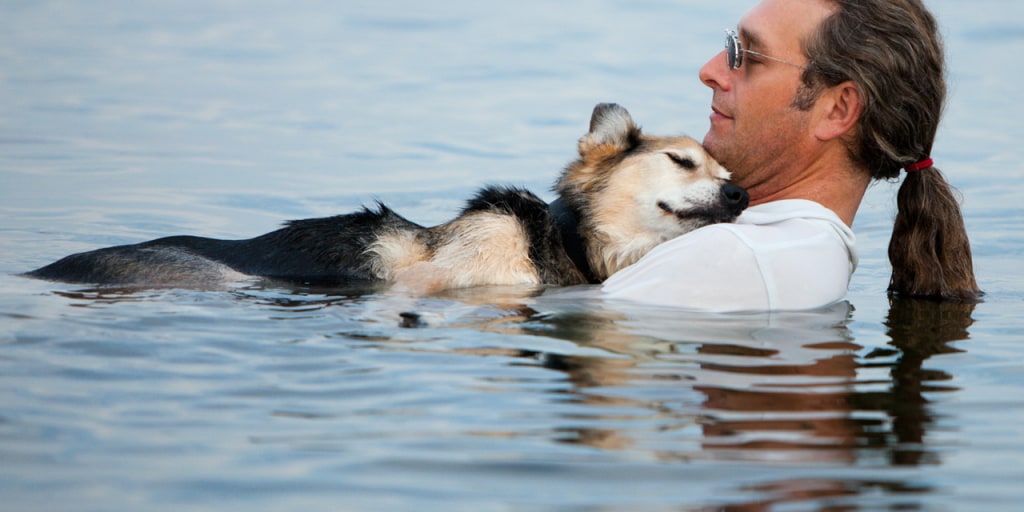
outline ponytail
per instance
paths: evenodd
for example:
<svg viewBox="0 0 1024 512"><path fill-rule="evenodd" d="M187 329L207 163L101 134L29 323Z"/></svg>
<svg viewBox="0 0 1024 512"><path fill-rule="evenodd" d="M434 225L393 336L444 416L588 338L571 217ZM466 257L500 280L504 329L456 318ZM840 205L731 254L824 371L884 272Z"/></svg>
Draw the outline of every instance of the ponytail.
<svg viewBox="0 0 1024 512"><path fill-rule="evenodd" d="M953 190L937 168L928 167L907 174L898 192L897 199L898 210L888 251L892 272L888 291L890 295L899 296L957 300L971 302L978 301L983 294L978 287L974 274L970 244L959 205Z"/></svg>
<svg viewBox="0 0 1024 512"><path fill-rule="evenodd" d="M847 81L855 82L862 97L863 108L855 137L850 144L851 158L878 181L898 178L902 167L908 171L898 193L898 209L889 249L892 272L889 288L890 295L976 302L982 295L974 276L970 245L957 199L953 190L929 158L938 128L946 93L943 47L936 20L920 0L830 0L837 8L804 44L809 64L804 74L801 93L806 94Z"/></svg>

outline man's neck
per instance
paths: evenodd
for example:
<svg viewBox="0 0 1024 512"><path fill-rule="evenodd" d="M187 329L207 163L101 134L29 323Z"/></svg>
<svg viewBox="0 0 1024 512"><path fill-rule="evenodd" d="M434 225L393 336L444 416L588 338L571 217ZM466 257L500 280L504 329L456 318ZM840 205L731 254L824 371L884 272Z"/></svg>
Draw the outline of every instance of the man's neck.
<svg viewBox="0 0 1024 512"><path fill-rule="evenodd" d="M862 169L857 168L845 161L839 164L831 163L806 166L795 179L790 179L781 187L771 181L747 187L751 199L750 204L754 205L786 199L804 199L814 201L835 212L847 226L852 226L859 206L870 182L870 175Z"/></svg>

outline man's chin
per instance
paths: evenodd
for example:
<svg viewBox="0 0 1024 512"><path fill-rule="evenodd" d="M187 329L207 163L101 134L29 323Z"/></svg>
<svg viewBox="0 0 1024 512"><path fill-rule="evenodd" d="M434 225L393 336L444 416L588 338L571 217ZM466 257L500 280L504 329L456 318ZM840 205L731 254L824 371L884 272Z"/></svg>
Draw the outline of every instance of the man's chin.
<svg viewBox="0 0 1024 512"><path fill-rule="evenodd" d="M714 158L721 163L720 151L721 147L719 138L714 133L712 127L704 137L702 143L703 148Z"/></svg>
<svg viewBox="0 0 1024 512"><path fill-rule="evenodd" d="M710 131L705 137L702 144L706 152L720 164L732 173L733 168L737 163L737 159L734 158L735 154L728 145L723 143L721 139L714 136Z"/></svg>

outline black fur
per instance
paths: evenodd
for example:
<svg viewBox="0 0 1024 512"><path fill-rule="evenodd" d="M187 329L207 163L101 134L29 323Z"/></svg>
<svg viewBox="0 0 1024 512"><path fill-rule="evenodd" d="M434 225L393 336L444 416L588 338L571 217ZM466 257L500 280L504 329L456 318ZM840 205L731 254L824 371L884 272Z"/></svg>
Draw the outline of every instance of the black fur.
<svg viewBox="0 0 1024 512"><path fill-rule="evenodd" d="M567 255L587 282L592 283L600 282L590 264L587 255L587 242L581 234L579 223L579 207L574 208L564 197L560 197L548 205L549 212L559 232L562 245Z"/></svg>

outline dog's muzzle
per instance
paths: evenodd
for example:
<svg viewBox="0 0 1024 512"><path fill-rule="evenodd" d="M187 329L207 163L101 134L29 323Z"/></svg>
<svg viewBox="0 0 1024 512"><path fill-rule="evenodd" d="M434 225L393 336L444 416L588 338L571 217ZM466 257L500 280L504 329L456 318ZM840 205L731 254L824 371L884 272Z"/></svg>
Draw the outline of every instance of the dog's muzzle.
<svg viewBox="0 0 1024 512"><path fill-rule="evenodd" d="M666 203L659 201L656 205L664 211L684 221L702 220L706 222L732 222L749 204L749 196L745 189L734 184L728 183L721 187L717 204L713 206L698 207L681 210L676 210Z"/></svg>

